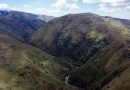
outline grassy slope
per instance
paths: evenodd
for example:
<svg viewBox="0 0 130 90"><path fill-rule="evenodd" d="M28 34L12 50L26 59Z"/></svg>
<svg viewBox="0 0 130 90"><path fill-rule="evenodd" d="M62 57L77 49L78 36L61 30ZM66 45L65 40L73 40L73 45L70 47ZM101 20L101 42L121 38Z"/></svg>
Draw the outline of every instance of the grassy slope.
<svg viewBox="0 0 130 90"><path fill-rule="evenodd" d="M130 89L129 84L130 86L130 77L129 79L130 71L129 73L130 67L130 47L130 34L129 30L125 27L120 25L121 24L113 23L109 23L108 26L111 30L115 30L110 34L113 38L112 43L98 51L95 55L88 60L88 62L79 68L76 73L79 77L86 81L86 86L87 90L93 90L97 89L108 90L128 90ZM115 32L116 30L116 34Z"/></svg>
<svg viewBox="0 0 130 90"><path fill-rule="evenodd" d="M45 28L42 29L33 35L32 36L29 42L36 46L54 55L59 56L71 58L72 60L82 62L87 62L88 58L89 59L102 48L103 48L109 44L114 40L123 40L126 38L127 38L129 31L124 25L119 23L119 22L107 20L100 16L92 14L87 13L85 14L67 15L56 19L51 21L47 24Z"/></svg>
<svg viewBox="0 0 130 90"><path fill-rule="evenodd" d="M49 22L47 26L45 28L38 32L33 35L31 39L31 43L35 45L44 49L50 53L61 56L66 56L72 59L78 60L79 62L78 63L83 61L84 65L79 68L76 73L78 77L86 81L86 86L87 90L94 90L107 89L122 90L126 90L130 84L128 76L129 74L128 70L129 72L130 60L129 62L130 56L130 49L129 51L130 45L130 31L126 26L122 24L117 21L106 19L103 18L99 16L90 14L79 14L75 15L69 15L58 18L53 21ZM121 74L123 77L123 81L120 76ZM128 83L124 83L124 81L126 82ZM78 83L80 82L76 82L74 83ZM114 84L111 82L115 82ZM125 72L126 74L123 73Z"/></svg>
<svg viewBox="0 0 130 90"><path fill-rule="evenodd" d="M68 66L64 65L60 65L61 62L57 61L59 59L54 59L56 58L52 56L39 49L33 47L17 41L9 37L4 35L0 35L0 89L5 90L45 90L56 90L60 89L63 84L63 78L65 74L68 70L69 63L67 62L65 63L68 63ZM64 64L63 62L62 64Z"/></svg>

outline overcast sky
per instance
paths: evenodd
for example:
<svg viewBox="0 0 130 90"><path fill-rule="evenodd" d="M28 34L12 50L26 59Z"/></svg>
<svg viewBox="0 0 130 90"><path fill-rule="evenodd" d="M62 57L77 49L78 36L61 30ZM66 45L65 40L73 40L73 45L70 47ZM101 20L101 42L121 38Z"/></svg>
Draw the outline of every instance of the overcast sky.
<svg viewBox="0 0 130 90"><path fill-rule="evenodd" d="M45 15L54 16L61 16L66 14L75 13L82 13L89 12L94 13L105 16L111 16L115 17L122 18L130 19L130 0L0 0L0 9L4 9L13 10L22 11L32 13Z"/></svg>

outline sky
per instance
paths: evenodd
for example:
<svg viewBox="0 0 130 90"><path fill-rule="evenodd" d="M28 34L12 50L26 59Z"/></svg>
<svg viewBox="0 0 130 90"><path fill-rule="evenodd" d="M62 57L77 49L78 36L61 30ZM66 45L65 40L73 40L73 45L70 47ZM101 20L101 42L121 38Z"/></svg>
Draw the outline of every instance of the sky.
<svg viewBox="0 0 130 90"><path fill-rule="evenodd" d="M57 17L68 14L85 13L89 12L104 16L110 16L119 18L130 19L130 0L0 0L0 9L12 10L21 11L37 14L44 15L54 16Z"/></svg>

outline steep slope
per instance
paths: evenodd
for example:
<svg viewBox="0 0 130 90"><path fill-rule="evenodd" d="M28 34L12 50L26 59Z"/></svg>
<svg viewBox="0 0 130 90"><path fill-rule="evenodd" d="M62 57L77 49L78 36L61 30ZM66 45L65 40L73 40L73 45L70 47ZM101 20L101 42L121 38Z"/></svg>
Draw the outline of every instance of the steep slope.
<svg viewBox="0 0 130 90"><path fill-rule="evenodd" d="M75 72L77 77L80 77L81 79L87 81L85 82L87 90L96 90L94 89L103 90L128 90L130 89L129 84L130 86L130 77L129 79L130 71L129 73L130 67L130 49L129 45L130 45L129 41L127 42L115 42L102 49L92 57L88 61L87 63L83 65Z"/></svg>
<svg viewBox="0 0 130 90"><path fill-rule="evenodd" d="M71 69L71 64L65 60L63 59L56 58L39 49L28 45L20 42L8 36L1 34L0 35L0 90L44 90L59 90L62 88L65 74Z"/></svg>
<svg viewBox="0 0 130 90"><path fill-rule="evenodd" d="M45 27L43 26L47 23L46 21L49 19L46 19L46 17L48 16L44 17L43 18L42 16L42 20L38 18L40 17L37 15L32 14L28 13L21 12L15 11L10 11L0 10L0 33L6 34L12 37L16 38L20 40L23 40L28 36L34 32L38 30L42 27ZM44 19L45 17L45 21L44 20Z"/></svg>
<svg viewBox="0 0 130 90"><path fill-rule="evenodd" d="M80 66L79 68L75 70L69 79L69 84L90 90L128 90L130 89L129 84L130 86L129 77L130 63L129 58L130 60L130 29L124 24L123 24L118 20L107 18L93 14L89 13L85 13L81 14L77 14L75 15L71 14L58 18L55 19L51 21L41 30L37 32L31 37L30 42L31 43L36 46L39 47L44 50L53 55L60 57L64 57L71 58L74 62L78 62L75 64Z"/></svg>
<svg viewBox="0 0 130 90"><path fill-rule="evenodd" d="M88 13L88 14L67 15L53 20L48 23L45 28L40 31L36 32L32 37L30 42L35 45L38 46L52 54L58 56L66 56L74 60L81 60L85 61L89 59L92 56L100 49L106 46L112 42L112 41L117 39L119 40L125 38L129 32L127 28L121 24L117 22L112 22L108 19L106 19L100 16L93 14ZM115 35L117 34L122 34L120 35Z"/></svg>

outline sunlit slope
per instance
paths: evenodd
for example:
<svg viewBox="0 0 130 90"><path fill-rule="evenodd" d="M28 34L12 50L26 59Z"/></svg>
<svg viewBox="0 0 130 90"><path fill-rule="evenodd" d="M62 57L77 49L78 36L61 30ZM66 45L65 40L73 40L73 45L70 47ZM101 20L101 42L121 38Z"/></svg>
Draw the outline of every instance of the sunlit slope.
<svg viewBox="0 0 130 90"><path fill-rule="evenodd" d="M64 65L61 65L60 59L54 57L48 54L41 50L25 44L15 40L10 37L4 35L0 35L0 89L3 90L44 90L58 90L62 87L65 73L68 71L68 68L69 64L71 68L71 65L67 62L65 63L68 63L68 66ZM58 60L60 61L57 61Z"/></svg>

